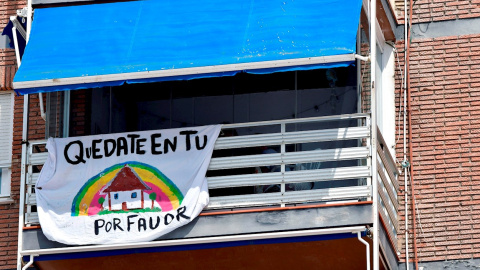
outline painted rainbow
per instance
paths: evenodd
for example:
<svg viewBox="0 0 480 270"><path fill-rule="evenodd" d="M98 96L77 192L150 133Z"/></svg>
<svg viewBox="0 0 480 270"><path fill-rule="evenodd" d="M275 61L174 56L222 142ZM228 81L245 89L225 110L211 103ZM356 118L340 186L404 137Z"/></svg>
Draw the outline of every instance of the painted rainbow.
<svg viewBox="0 0 480 270"><path fill-rule="evenodd" d="M155 200L163 212L177 209L183 201L183 195L175 184L159 170L147 164L136 162L127 162L125 163L117 164L108 168L91 178L84 184L75 197L72 204L71 213L72 216L88 216L97 215L102 210L102 206L99 201L100 197L104 197L106 195L101 193L104 188L117 174L126 164L133 169L146 185L152 189L146 191L147 195L153 192L157 193Z"/></svg>

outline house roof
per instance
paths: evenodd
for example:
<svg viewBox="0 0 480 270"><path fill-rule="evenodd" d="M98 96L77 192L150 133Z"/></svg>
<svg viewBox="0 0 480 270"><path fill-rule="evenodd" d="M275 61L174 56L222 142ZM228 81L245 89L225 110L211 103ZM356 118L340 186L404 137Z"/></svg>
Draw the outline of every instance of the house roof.
<svg viewBox="0 0 480 270"><path fill-rule="evenodd" d="M151 188L146 185L131 167L126 164L115 176L109 183L107 188L102 192L113 192L124 191L139 190L137 189L144 190L150 190Z"/></svg>

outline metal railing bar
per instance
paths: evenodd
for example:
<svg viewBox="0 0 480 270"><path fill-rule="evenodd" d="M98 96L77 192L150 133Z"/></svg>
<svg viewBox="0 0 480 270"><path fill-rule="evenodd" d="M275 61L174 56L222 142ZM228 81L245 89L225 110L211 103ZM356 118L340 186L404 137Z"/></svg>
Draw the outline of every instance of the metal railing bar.
<svg viewBox="0 0 480 270"><path fill-rule="evenodd" d="M263 173L255 174L235 175L211 177L207 177L209 188L210 189L243 186L266 185L279 184L284 178L286 184L295 183L340 180L363 178L370 177L370 168L367 166L357 166L353 167L330 168L310 170L292 171L286 171L283 175L281 172Z"/></svg>
<svg viewBox="0 0 480 270"><path fill-rule="evenodd" d="M355 186L353 187L330 188L324 189L297 191L292 191L283 193L279 192L275 193L265 193L242 195L216 197L210 198L210 202L206 209L226 208L230 208L252 206L285 204L318 201L326 201L346 199L357 199L371 196L371 186Z"/></svg>
<svg viewBox="0 0 480 270"><path fill-rule="evenodd" d="M263 121L243 123L233 124L223 124L222 129L242 128L246 127L275 125L284 124L305 123L323 121L330 121L345 120L365 118L369 118L371 116L366 113L359 113L357 114L346 114L334 116L324 116L307 118L293 119L274 120L268 121Z"/></svg>
<svg viewBox="0 0 480 270"><path fill-rule="evenodd" d="M329 129L322 130L302 131L281 133L261 134L250 135L230 137L222 137L218 138L214 148L215 150L226 149L261 146L278 145L283 143L288 144L318 142L342 140L348 140L366 138L369 134L369 129L366 127L351 127L347 128Z"/></svg>
<svg viewBox="0 0 480 270"><path fill-rule="evenodd" d="M388 195L393 204L394 204L395 208L397 211L398 213L399 204L398 206L398 201L397 197L395 197L396 192L393 188L389 183L389 182L386 178L386 176L383 171L379 165L377 165L378 170L377 171L383 183L386 188ZM378 160L377 161L378 163Z"/></svg>
<svg viewBox="0 0 480 270"><path fill-rule="evenodd" d="M283 154L278 153L270 154L250 155L230 157L212 158L208 169L213 170L230 169L247 167L266 166L286 164L308 163L315 162L332 161L349 160L367 158L369 155L369 147L352 147L350 148L320 150L316 150L299 152L291 152Z"/></svg>
<svg viewBox="0 0 480 270"><path fill-rule="evenodd" d="M394 215L394 209L392 209L391 205L387 203L388 201L387 197L383 189L379 188L378 191L379 194L381 199L382 199L383 204L385 207L388 213L389 218L391 221L397 232L398 230L399 232L399 227L398 222ZM380 210L383 206L381 204L378 205L378 206Z"/></svg>

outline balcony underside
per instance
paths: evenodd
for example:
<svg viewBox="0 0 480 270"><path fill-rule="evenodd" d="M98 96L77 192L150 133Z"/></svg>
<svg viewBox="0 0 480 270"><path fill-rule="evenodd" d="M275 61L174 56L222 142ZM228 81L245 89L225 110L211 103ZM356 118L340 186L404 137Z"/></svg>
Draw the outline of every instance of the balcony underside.
<svg viewBox="0 0 480 270"><path fill-rule="evenodd" d="M217 237L231 235L274 232L342 227L372 224L372 211L371 202L360 202L347 204L340 206L318 205L302 205L295 209L276 211L261 211L264 209L259 209L255 212L250 212L215 215L202 215L198 217L190 223L168 234L161 237L157 241L176 239L185 239L203 237ZM26 252L34 250L58 248L58 253L63 253L67 246L47 239L39 228L33 230L25 230L23 233L23 247Z"/></svg>
<svg viewBox="0 0 480 270"><path fill-rule="evenodd" d="M185 247L190 249L185 250L179 249L168 249L136 251L134 253L113 255L97 254L97 257L63 259L47 261L37 261L37 266L41 269L67 269L71 270L84 269L117 269L195 269L365 269L366 261L366 252L365 247L355 236L337 235L334 239L325 236L294 239L277 239L272 243L246 241L249 243L237 243L221 247L203 246ZM372 242L366 237L362 237L367 241ZM382 264L380 269L386 269ZM347 256L339 256L340 253Z"/></svg>
<svg viewBox="0 0 480 270"><path fill-rule="evenodd" d="M98 247L96 251L70 252L72 248L46 239L40 229L25 230L23 234L24 255L33 254L39 251L40 256L35 258L36 265L41 269L85 269L88 265L88 269L131 269L139 266L143 269L152 269L160 264L163 268L171 266L180 269L198 268L199 261L203 265L200 269L233 269L237 268L268 269L275 267L281 269L293 268L295 269L310 268L314 265L320 265L326 269L365 269L366 261L365 247L357 238L357 234L347 233L337 233L292 237L285 237L280 232L348 227L372 225L372 208L371 201L333 205L310 205L306 204L284 210L246 209L239 213L206 215L199 216L193 222L154 241L160 243L165 240L184 239L198 239L208 237L218 237L218 243L214 240L209 243L122 249L114 249ZM228 241L219 240L225 236L248 235L279 232L268 238L254 237L250 240ZM351 254L349 261L335 255L339 253ZM44 250L49 250L49 254L41 254ZM178 262L182 262L180 268Z"/></svg>

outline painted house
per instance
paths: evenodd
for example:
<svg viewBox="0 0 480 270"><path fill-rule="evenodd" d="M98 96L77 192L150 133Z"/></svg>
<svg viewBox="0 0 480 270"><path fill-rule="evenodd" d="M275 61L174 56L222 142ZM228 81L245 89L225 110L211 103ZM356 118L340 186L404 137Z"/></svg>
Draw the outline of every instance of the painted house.
<svg viewBox="0 0 480 270"><path fill-rule="evenodd" d="M145 184L134 170L126 164L107 185L105 189L101 192L107 194L106 198L106 202L108 202L108 207L109 211L114 211L123 210L125 211L133 209L142 209L145 207L144 198L144 190L151 190L151 188Z"/></svg>

